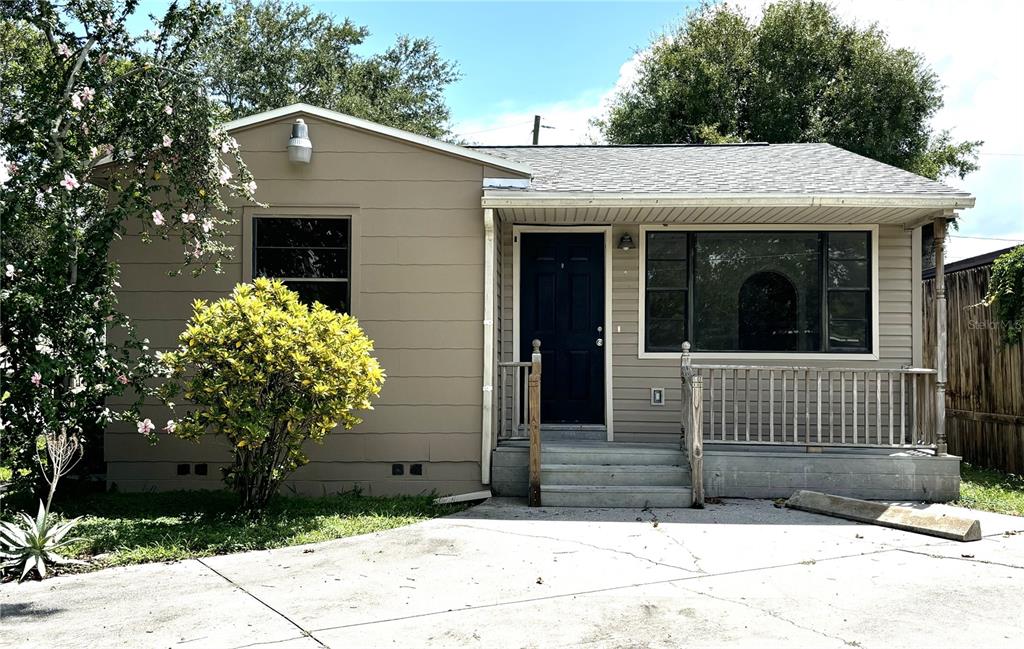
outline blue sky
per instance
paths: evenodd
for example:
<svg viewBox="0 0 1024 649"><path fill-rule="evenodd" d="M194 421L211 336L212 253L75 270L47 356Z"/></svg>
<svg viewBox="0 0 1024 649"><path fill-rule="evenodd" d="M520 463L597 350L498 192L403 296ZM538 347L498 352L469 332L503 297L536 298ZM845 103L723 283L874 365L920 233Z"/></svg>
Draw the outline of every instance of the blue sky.
<svg viewBox="0 0 1024 649"><path fill-rule="evenodd" d="M545 124L554 128L542 130L542 143L580 143L596 136L587 121L599 114L615 89L631 82L637 55L667 26L681 19L694 2L390 2L342 2L305 0L321 10L369 27L372 34L360 51L367 55L385 49L398 33L431 37L444 57L456 61L464 77L447 91L455 132L472 141L489 144L528 144L533 114L541 114ZM862 25L877 21L888 33L892 44L917 50L931 63L946 87L946 106L935 119L934 127L952 129L955 138L985 140L980 170L966 179L946 179L949 184L967 189L978 198L978 207L965 213L950 245L953 259L1024 242L1024 113L1024 41L1016 31L1024 21L1024 3L1014 0L833 0L842 17ZM763 0L733 1L756 19ZM144 10L160 9L167 1L144 0Z"/></svg>

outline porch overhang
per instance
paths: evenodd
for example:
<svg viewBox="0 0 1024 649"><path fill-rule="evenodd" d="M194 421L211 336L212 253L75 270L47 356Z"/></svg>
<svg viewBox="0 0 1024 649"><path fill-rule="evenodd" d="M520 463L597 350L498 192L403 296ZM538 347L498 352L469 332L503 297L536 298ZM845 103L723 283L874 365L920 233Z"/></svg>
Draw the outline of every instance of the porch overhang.
<svg viewBox="0 0 1024 649"><path fill-rule="evenodd" d="M629 194L558 192L529 192L510 190L485 190L481 203L484 208L495 209L503 220L530 224L559 223L674 223L719 224L892 224L914 227L941 217L954 218L958 209L974 207L975 199L971 195L843 194L830 195L726 193L702 194L634 193Z"/></svg>

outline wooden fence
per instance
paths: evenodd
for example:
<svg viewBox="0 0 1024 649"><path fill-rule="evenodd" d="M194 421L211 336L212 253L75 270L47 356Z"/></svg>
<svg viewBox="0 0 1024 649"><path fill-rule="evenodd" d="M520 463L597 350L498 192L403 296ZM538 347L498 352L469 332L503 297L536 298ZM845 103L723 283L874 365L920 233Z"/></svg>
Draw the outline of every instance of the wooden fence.
<svg viewBox="0 0 1024 649"><path fill-rule="evenodd" d="M991 266L985 265L946 273L948 340L948 380L946 396L946 430L949 453L962 456L970 464L1024 475L1024 344L1009 346L1003 344L1001 326L990 308L980 304L988 288ZM924 366L934 367L935 344L934 277L924 281L923 297L925 330L924 343Z"/></svg>

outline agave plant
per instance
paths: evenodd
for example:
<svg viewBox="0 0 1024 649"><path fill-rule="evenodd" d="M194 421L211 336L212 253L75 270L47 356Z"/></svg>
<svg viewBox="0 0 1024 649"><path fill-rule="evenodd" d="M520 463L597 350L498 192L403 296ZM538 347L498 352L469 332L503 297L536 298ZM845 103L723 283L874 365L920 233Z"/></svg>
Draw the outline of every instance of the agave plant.
<svg viewBox="0 0 1024 649"><path fill-rule="evenodd" d="M15 522L0 522L0 558L3 562L0 566L3 570L13 569L22 572L18 581L23 581L34 568L41 579L46 576L47 564L84 564L85 562L63 557L55 552L78 539L64 538L78 522L77 518L57 524L48 513L41 501L39 511L35 519L23 512L18 514L20 520Z"/></svg>

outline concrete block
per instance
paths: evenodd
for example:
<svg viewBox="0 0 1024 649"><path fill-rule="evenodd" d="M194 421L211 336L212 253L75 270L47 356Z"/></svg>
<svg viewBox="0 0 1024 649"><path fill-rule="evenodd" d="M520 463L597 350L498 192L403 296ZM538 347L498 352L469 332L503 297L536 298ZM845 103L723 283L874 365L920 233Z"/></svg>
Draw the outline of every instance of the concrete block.
<svg viewBox="0 0 1024 649"><path fill-rule="evenodd" d="M541 484L546 485L603 485L664 486L681 486L690 484L690 474L688 468L668 465L598 465L576 464L571 465L553 464L542 464L541 469Z"/></svg>
<svg viewBox="0 0 1024 649"><path fill-rule="evenodd" d="M674 487L664 486L603 486L581 485L541 485L541 505L547 507L637 508L650 507L675 508L685 508L692 506L692 493L690 488L679 486Z"/></svg>
<svg viewBox="0 0 1024 649"><path fill-rule="evenodd" d="M787 507L852 520L959 541L976 541L981 539L980 522L976 519L957 516L951 514L931 512L810 491L797 491L786 503Z"/></svg>

